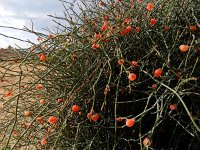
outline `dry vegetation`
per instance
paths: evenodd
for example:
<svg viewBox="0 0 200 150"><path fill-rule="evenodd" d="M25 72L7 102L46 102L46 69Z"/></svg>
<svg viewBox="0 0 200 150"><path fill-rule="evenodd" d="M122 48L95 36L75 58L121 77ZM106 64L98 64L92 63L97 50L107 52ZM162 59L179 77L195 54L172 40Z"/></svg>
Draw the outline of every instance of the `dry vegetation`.
<svg viewBox="0 0 200 150"><path fill-rule="evenodd" d="M21 64L15 61L2 61L4 62L0 62L0 76L1 80L0 85L0 134L0 140L10 138L4 133L5 129L2 128L5 127L1 124L11 124L11 125L15 123L16 111L16 107L17 109L18 114L23 114L23 110L25 109L29 109L33 105L37 105L39 101L35 98L34 93L28 90L38 79L35 73L42 72L43 69L44 71L44 67L40 67L37 64L37 68L34 64L25 64L27 63ZM17 124L25 127L26 128L25 126L28 126L30 122L27 121L22 118ZM7 129L7 133L12 131L14 135L18 136L18 131L13 130L9 125ZM0 149L4 149L3 148L8 140L3 140L4 142L0 144ZM12 143L16 142L15 137L13 137L10 144L12 147ZM11 96L6 96L6 92L11 92ZM28 145L29 149L33 149L34 146ZM23 93L26 93L25 96L23 96ZM23 145L20 149L21 150L23 149ZM7 121L9 120L10 122Z"/></svg>
<svg viewBox="0 0 200 150"><path fill-rule="evenodd" d="M200 95L199 68L200 70L199 51L200 30L199 17L200 11L198 2L194 0L155 0L150 2L144 1L118 1L111 3L98 0L87 2L83 0L80 9L81 13L77 14L71 3L69 10L65 7L65 18L54 17L54 19L67 21L68 27L58 23L58 28L47 35L36 33L39 44L33 44L27 54L17 52L19 57L6 59L1 62L0 73L1 81L1 108L0 112L2 115L0 125L1 142L3 147L12 150L33 145L38 149L82 150L91 150L96 149L100 150L165 149L199 149L200 134L200 105L199 101ZM61 0L64 6L70 3Z"/></svg>

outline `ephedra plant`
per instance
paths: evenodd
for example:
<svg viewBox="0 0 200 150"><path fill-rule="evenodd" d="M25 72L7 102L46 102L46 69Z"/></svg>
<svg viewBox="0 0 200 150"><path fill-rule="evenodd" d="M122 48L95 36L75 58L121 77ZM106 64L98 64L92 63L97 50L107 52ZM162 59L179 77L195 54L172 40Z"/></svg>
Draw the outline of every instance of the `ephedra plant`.
<svg viewBox="0 0 200 150"><path fill-rule="evenodd" d="M14 56L18 58L1 59L3 71L1 71L1 81L9 83L9 79L15 77L15 81L8 85L1 87L6 91L1 93L1 112L2 116L0 129L2 149L15 149L21 147L31 147L37 149L54 149L91 150L96 149L103 150L162 149L199 149L200 117L200 86L199 82L200 70L199 58L200 44L199 4L197 0L164 0L154 1L131 0L103 1L96 0L94 1L78 1L79 13L71 6L67 10L68 2L62 1L65 11L65 18L51 16L58 25L59 32L51 32L47 35L35 32L39 41L25 52L20 50L15 52L20 54ZM19 70L14 71L10 68L15 65ZM66 20L66 25L62 23Z"/></svg>

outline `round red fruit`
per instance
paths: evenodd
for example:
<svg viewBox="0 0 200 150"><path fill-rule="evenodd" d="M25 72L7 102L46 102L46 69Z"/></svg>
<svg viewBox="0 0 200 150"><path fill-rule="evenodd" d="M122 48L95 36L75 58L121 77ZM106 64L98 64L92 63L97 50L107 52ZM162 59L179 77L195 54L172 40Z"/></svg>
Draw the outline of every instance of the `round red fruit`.
<svg viewBox="0 0 200 150"><path fill-rule="evenodd" d="M72 107L72 111L77 112L81 111L80 110L80 107L77 105L73 105Z"/></svg>
<svg viewBox="0 0 200 150"><path fill-rule="evenodd" d="M95 122L97 122L99 118L99 114L97 113L95 113L95 114L91 116L91 119Z"/></svg>
<svg viewBox="0 0 200 150"><path fill-rule="evenodd" d="M160 67L158 70L157 68L154 72L154 76L159 77L162 75L162 69Z"/></svg>
<svg viewBox="0 0 200 150"><path fill-rule="evenodd" d="M133 119L127 119L126 122L126 126L128 127L132 127L135 123L135 119L131 118Z"/></svg>

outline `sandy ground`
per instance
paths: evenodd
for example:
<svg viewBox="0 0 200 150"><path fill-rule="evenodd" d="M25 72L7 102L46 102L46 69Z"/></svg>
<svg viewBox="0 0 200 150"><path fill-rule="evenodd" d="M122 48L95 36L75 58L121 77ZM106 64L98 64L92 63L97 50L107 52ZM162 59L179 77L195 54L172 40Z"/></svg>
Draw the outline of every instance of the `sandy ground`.
<svg viewBox="0 0 200 150"><path fill-rule="evenodd" d="M20 87L21 91L26 90L26 88L36 80L36 77L33 75L39 70L45 69L41 67L35 67L34 65L26 64L20 65L19 63L11 62L0 62L0 129L1 131L1 125L7 123L9 120L9 118L13 118L15 113L15 109L11 109L8 107L14 106L16 102L16 100L14 99L9 101L10 98L15 95L19 93L19 81L21 85ZM30 145L28 149L27 147L26 150L32 150L37 149L32 145ZM11 91L11 96L5 97L5 95L7 91ZM2 148L6 141L5 141L0 144L0 149L2 149ZM1 140L1 139L3 136L1 132L0 130L0 142L2 141ZM25 148L26 147L22 147L17 150L24 150ZM9 112L5 112L8 110L9 110ZM22 70L22 75L21 73ZM6 102L6 106L5 104Z"/></svg>

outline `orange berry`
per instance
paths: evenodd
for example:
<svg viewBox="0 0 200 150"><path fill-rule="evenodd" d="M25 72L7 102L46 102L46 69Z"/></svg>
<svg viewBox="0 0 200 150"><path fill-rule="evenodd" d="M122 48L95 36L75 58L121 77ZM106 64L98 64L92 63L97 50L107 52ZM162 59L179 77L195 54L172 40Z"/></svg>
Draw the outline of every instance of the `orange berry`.
<svg viewBox="0 0 200 150"><path fill-rule="evenodd" d="M143 141L143 145L146 147L150 146L152 143L152 142L147 136Z"/></svg>
<svg viewBox="0 0 200 150"><path fill-rule="evenodd" d="M156 23L156 19L154 18L150 20L150 23L153 27Z"/></svg>
<svg viewBox="0 0 200 150"><path fill-rule="evenodd" d="M131 82L132 81L136 80L137 77L136 74L132 73L129 73L128 78Z"/></svg>
<svg viewBox="0 0 200 150"><path fill-rule="evenodd" d="M43 54L39 54L40 61L41 59L44 63L46 60L46 56Z"/></svg>
<svg viewBox="0 0 200 150"><path fill-rule="evenodd" d="M101 34L99 33L95 33L94 36L94 38L101 38Z"/></svg>
<svg viewBox="0 0 200 150"><path fill-rule="evenodd" d="M176 109L176 105L174 104L170 104L169 107L170 110L175 110Z"/></svg>
<svg viewBox="0 0 200 150"><path fill-rule="evenodd" d="M119 65L124 65L125 63L124 59L119 59L118 62Z"/></svg>
<svg viewBox="0 0 200 150"><path fill-rule="evenodd" d="M126 122L126 126L128 127L132 127L135 123L135 119L133 118L131 119L127 119Z"/></svg>
<svg viewBox="0 0 200 150"><path fill-rule="evenodd" d="M192 31L196 31L197 29L196 25L192 25L188 27L190 28L189 29Z"/></svg>
<svg viewBox="0 0 200 150"><path fill-rule="evenodd" d="M40 103L42 106L45 102L45 100L43 99L42 100L41 98Z"/></svg>
<svg viewBox="0 0 200 150"><path fill-rule="evenodd" d="M122 35L126 35L127 34L127 30L125 29L123 30L121 30L120 33Z"/></svg>
<svg viewBox="0 0 200 150"><path fill-rule="evenodd" d="M37 86L36 84L36 89L39 90L41 90L43 88L42 84L38 84Z"/></svg>
<svg viewBox="0 0 200 150"><path fill-rule="evenodd" d="M59 103L62 103L64 101L61 99L57 99L58 104Z"/></svg>
<svg viewBox="0 0 200 150"><path fill-rule="evenodd" d="M102 31L106 31L107 27L107 25L103 25L101 28Z"/></svg>
<svg viewBox="0 0 200 150"><path fill-rule="evenodd" d="M72 107L72 111L77 112L81 111L80 110L80 107L77 105L73 105Z"/></svg>
<svg viewBox="0 0 200 150"><path fill-rule="evenodd" d="M129 23L130 22L130 18L126 18L125 21L125 23Z"/></svg>
<svg viewBox="0 0 200 150"><path fill-rule="evenodd" d="M87 118L90 119L91 119L92 115L92 113L87 113Z"/></svg>
<svg viewBox="0 0 200 150"><path fill-rule="evenodd" d="M98 49L99 47L99 45L95 43L92 45L92 49Z"/></svg>
<svg viewBox="0 0 200 150"><path fill-rule="evenodd" d="M131 26L127 26L126 28L126 32L129 33L131 30Z"/></svg>
<svg viewBox="0 0 200 150"><path fill-rule="evenodd" d="M101 7L104 6L104 2L99 2L99 6Z"/></svg>
<svg viewBox="0 0 200 150"><path fill-rule="evenodd" d="M7 91L5 94L5 98L6 97L12 96L12 92L11 91Z"/></svg>
<svg viewBox="0 0 200 150"><path fill-rule="evenodd" d="M154 76L159 77L162 75L162 69L160 67L158 70L157 68L154 72Z"/></svg>
<svg viewBox="0 0 200 150"><path fill-rule="evenodd" d="M46 139L42 139L41 141L41 145L46 145L47 141Z"/></svg>
<svg viewBox="0 0 200 150"><path fill-rule="evenodd" d="M59 119L53 116L50 116L48 120L49 123L51 124L55 124L58 120Z"/></svg>
<svg viewBox="0 0 200 150"><path fill-rule="evenodd" d="M95 113L95 114L91 116L91 119L95 122L97 122L99 118L99 114L97 113Z"/></svg>
<svg viewBox="0 0 200 150"><path fill-rule="evenodd" d="M151 11L153 9L154 5L152 3L148 3L147 6L147 10Z"/></svg>
<svg viewBox="0 0 200 150"><path fill-rule="evenodd" d="M12 133L13 135L17 135L17 131L14 130Z"/></svg>
<svg viewBox="0 0 200 150"><path fill-rule="evenodd" d="M137 62L135 61L131 61L131 63L134 67L138 67L139 66Z"/></svg>
<svg viewBox="0 0 200 150"><path fill-rule="evenodd" d="M26 117L30 116L32 114L28 111L25 111L24 114Z"/></svg>
<svg viewBox="0 0 200 150"><path fill-rule="evenodd" d="M188 45L181 45L180 44L179 49L181 52L185 52L188 51L189 47Z"/></svg>

